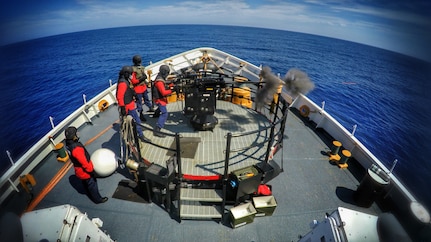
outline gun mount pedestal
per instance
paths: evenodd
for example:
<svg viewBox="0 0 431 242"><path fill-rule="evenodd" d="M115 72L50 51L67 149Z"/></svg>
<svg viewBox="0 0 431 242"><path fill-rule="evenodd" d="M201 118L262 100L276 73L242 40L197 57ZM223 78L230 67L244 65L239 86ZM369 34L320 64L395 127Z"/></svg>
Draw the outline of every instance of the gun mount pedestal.
<svg viewBox="0 0 431 242"><path fill-rule="evenodd" d="M202 73L199 75L193 75L187 76L183 91L185 94L185 102L184 113L187 115L192 115L190 122L194 129L202 131L213 130L218 123L218 119L214 115L216 108L216 100L217 94L220 88L225 86L224 80L219 74L209 73Z"/></svg>

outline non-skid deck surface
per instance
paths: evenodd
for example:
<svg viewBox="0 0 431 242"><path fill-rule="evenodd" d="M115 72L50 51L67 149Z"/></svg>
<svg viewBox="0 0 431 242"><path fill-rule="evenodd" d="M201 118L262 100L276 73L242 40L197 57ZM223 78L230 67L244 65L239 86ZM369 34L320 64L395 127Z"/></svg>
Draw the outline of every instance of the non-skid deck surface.
<svg viewBox="0 0 431 242"><path fill-rule="evenodd" d="M224 101L217 101L217 108L214 116L218 119L218 123L213 130L199 131L194 129L190 122L192 116L183 114L183 103L180 101L173 103L167 105L169 117L163 131L171 134L180 133L180 138L182 166L182 173L191 175L206 176L223 174L224 170L224 163L226 156L227 133L237 134L255 131L259 131L249 135L232 138L229 166L229 172L258 163L265 159L266 146L264 142L269 138L269 131L265 128L270 126L270 121L264 116L252 110ZM169 150L145 143L140 143L144 146L141 150L142 157L149 161L162 165L175 153L171 150ZM151 130L155 125L157 118L147 117L147 121L143 125L149 129L144 131L144 135L152 140L152 143L171 149L175 149L175 140L173 136L168 136L164 138L155 137Z"/></svg>
<svg viewBox="0 0 431 242"><path fill-rule="evenodd" d="M135 202L116 198L114 195L120 183L127 179L133 180L131 173L126 169L119 167L115 173L110 176L98 179L99 192L104 196L108 196L109 200L102 204L95 204L85 195L74 189L73 182L74 172L71 168L65 176L40 203L35 209L45 208L65 204L76 206L79 210L88 214L89 218L99 218L104 222L101 230L105 231L118 241L202 241L204 233L206 241L298 241L298 236L303 235L310 231L310 224L314 219L321 221L326 213L330 213L340 206L374 214L379 213L375 204L370 208L359 208L351 201L351 194L360 182L351 172L353 160L349 160L349 169L342 170L328 162L328 158L322 155L322 151L329 150L328 144L322 141L312 128L298 116L289 111L287 118L284 144L282 148L274 157L274 161L283 166L285 171L271 181L273 195L277 201L277 206L272 216L254 218L254 222L233 230L227 222L217 223L213 221L206 221L184 220L180 223L170 217L168 213L162 208L153 203ZM94 119L92 124L86 125L80 129L81 139L84 143L99 134L101 130L111 126L118 118L118 110L113 106ZM120 155L120 144L119 125L116 124L96 140L86 146L90 153L100 148L108 148ZM33 193L38 194L45 185L44 178L49 181L53 176L48 177L47 170L55 174L56 167L63 165L57 162L54 154L33 173L38 179ZM187 125L166 125L166 130L171 132L180 128L188 128L188 118L179 113L170 114L179 115ZM229 121L219 118L218 128L223 129ZM250 123L243 121L241 126L237 124L238 131L244 131ZM203 142L213 132L205 131L201 137ZM269 123L264 119L257 127L263 126ZM165 144L168 148L173 141L167 139ZM216 116L223 107L218 104ZM166 158L167 150L159 151ZM253 111L239 107L245 113ZM155 123L155 119L148 120L148 124ZM189 136L183 135L190 138L195 131L190 131ZM158 142L162 139L154 138L153 142ZM22 200L19 196L15 196L17 200ZM181 103L174 103L181 108ZM224 134L219 134L224 140ZM229 120L233 127L234 122ZM202 154L197 153L195 158ZM239 114L231 112L234 116ZM170 120L174 120L171 115Z"/></svg>
<svg viewBox="0 0 431 242"><path fill-rule="evenodd" d="M146 186L139 186L136 182L126 179L119 181L117 188L112 196L112 198L120 199L122 200L141 203L148 203L149 201L146 190Z"/></svg>
<svg viewBox="0 0 431 242"><path fill-rule="evenodd" d="M199 145L201 142L201 138L199 137L181 137L180 140L181 153L181 157L185 158L189 158L193 159L196 155L197 150ZM174 140L171 144L170 149L167 153L167 156L172 156L176 154L175 150L176 148L176 143Z"/></svg>

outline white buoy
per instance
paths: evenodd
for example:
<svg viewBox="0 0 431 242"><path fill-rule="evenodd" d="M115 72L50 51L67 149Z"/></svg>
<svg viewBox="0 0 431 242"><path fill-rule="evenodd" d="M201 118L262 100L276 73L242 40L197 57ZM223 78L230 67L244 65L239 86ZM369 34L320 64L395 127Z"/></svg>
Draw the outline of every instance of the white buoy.
<svg viewBox="0 0 431 242"><path fill-rule="evenodd" d="M115 153L114 152L110 150L105 148L102 148L97 150L91 155L91 159L93 163L94 169L94 170L98 176L105 177L111 175L116 170L118 166L118 162L117 162Z"/></svg>

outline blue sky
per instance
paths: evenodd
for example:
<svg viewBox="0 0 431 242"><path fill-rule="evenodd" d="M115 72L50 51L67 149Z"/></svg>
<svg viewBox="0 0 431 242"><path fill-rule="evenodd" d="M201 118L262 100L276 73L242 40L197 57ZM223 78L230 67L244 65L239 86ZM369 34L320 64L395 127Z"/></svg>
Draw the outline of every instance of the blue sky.
<svg viewBox="0 0 431 242"><path fill-rule="evenodd" d="M277 0L256 1L252 0L203 1L191 0L178 0L139 1L131 0L118 1L106 0L41 0L37 1L14 0L0 3L0 22L1 38L0 45L30 39L59 34L94 29L140 25L179 24L209 24L259 27L308 33L352 41L383 48L426 59L431 61L431 0L328 0L324 1L312 0L303 1Z"/></svg>

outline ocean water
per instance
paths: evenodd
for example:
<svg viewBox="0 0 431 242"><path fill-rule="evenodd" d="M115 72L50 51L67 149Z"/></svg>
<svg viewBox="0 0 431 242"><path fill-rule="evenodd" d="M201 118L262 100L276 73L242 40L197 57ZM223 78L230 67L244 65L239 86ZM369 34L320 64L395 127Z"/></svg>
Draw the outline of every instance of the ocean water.
<svg viewBox="0 0 431 242"><path fill-rule="evenodd" d="M88 100L109 86L109 80L116 82L119 69L124 65L131 64L132 55L141 54L144 65L187 50L204 46L213 47L232 54L256 65L269 66L275 72L283 76L290 68L298 68L307 73L317 87L306 96L319 104L325 101L325 109L350 131L357 125L355 136L389 168L395 159L399 161L393 172L413 191L416 198L431 210L431 191L428 186L431 179L431 130L429 126L431 122L431 98L428 92L431 88L431 63L385 50L341 40L293 32L256 28L196 25L168 25L113 28L58 35L0 47L1 114L0 149L0 170L2 174L11 164L5 151L10 151L12 159L16 160L51 129L50 115L56 125L83 103L82 94L86 95Z"/></svg>

